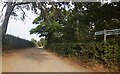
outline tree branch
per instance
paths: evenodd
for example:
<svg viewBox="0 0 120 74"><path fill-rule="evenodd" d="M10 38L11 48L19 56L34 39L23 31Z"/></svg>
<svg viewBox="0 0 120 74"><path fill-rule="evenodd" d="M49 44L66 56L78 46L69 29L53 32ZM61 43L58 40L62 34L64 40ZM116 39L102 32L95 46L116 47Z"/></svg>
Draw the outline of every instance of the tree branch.
<svg viewBox="0 0 120 74"><path fill-rule="evenodd" d="M22 2L14 4L14 6L19 5L28 4L32 2Z"/></svg>
<svg viewBox="0 0 120 74"><path fill-rule="evenodd" d="M4 8L5 8L6 4L5 4L0 12L1 12L0 19L2 17Z"/></svg>
<svg viewBox="0 0 120 74"><path fill-rule="evenodd" d="M30 19L32 19L28 17L25 12L20 5L19 7L23 13L23 15L29 18Z"/></svg>

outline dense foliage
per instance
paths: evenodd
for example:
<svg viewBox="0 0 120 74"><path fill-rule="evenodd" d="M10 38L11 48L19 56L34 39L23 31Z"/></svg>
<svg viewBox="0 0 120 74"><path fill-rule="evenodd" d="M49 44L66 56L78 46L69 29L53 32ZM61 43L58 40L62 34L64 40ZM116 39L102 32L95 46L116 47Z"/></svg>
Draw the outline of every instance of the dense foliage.
<svg viewBox="0 0 120 74"><path fill-rule="evenodd" d="M54 51L60 54L67 56L73 56L78 58L79 59L85 60L93 62L94 61L107 65L108 67L113 69L114 67L112 66L116 66L116 68L119 68L120 66L120 54L120 35L116 35L110 36L107 37L107 43L103 43L103 35L99 36L95 36L94 33L101 30L107 29L111 30L112 29L120 29L120 2L112 3L107 4L107 3L102 5L101 3L83 2L85 3L74 2L70 4L69 2L55 2L51 3L49 2L45 4L44 5L43 10L39 16L33 21L34 24L38 24L38 26L30 31L31 35L33 33L40 34L40 38L41 36L45 36L46 41L47 39L46 49L49 49ZM47 5L51 5L52 6L48 8ZM73 4L73 8L72 6Z"/></svg>
<svg viewBox="0 0 120 74"><path fill-rule="evenodd" d="M53 43L47 44L45 48L48 49L49 49L61 55L69 57L73 57L85 62L91 62L95 64L97 63L102 64L103 64L107 67L112 71L118 71L120 66L120 48L119 50L120 46L118 44L114 44L112 45L108 43L106 45L103 43L99 42L95 43L97 42L93 42L91 43Z"/></svg>
<svg viewBox="0 0 120 74"><path fill-rule="evenodd" d="M44 47L46 45L47 41L46 42L45 38L41 38L37 43L39 47Z"/></svg>
<svg viewBox="0 0 120 74"><path fill-rule="evenodd" d="M3 50L10 49L19 49L26 48L35 47L35 44L27 40L19 38L20 37L16 37L11 35L5 35L2 40L2 48Z"/></svg>
<svg viewBox="0 0 120 74"><path fill-rule="evenodd" d="M33 37L31 40L31 43L32 41L35 45L36 47L38 45L37 40L36 41Z"/></svg>
<svg viewBox="0 0 120 74"><path fill-rule="evenodd" d="M44 47L45 44L46 46L47 40L46 42L45 38L42 38L38 41L33 38L32 37L31 42L33 42L34 43L36 47Z"/></svg>

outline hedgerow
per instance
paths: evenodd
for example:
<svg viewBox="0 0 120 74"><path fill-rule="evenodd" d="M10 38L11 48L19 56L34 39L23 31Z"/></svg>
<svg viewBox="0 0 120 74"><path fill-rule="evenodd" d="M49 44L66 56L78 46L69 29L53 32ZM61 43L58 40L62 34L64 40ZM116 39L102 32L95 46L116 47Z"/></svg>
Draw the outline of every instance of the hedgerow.
<svg viewBox="0 0 120 74"><path fill-rule="evenodd" d="M30 41L23 39L21 39L21 38L10 35L6 34L8 35L4 35L4 37L2 39L2 48L3 50L8 49L17 49L26 48L35 47L35 44Z"/></svg>
<svg viewBox="0 0 120 74"><path fill-rule="evenodd" d="M104 65L113 70L114 67L118 68L114 70L118 70L118 69L120 66L120 46L117 44L112 44L112 45L108 43L104 44L103 42L92 42L90 43L50 43L45 46L46 49L49 49L61 55L69 57L77 57L75 58L80 59L88 62L92 62L104 64Z"/></svg>

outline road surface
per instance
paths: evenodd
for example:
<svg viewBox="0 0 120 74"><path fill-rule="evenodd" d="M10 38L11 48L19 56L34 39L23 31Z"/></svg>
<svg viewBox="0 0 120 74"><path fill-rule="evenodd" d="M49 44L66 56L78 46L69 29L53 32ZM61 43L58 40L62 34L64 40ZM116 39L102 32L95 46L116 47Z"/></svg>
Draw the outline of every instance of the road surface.
<svg viewBox="0 0 120 74"><path fill-rule="evenodd" d="M0 53L0 73L2 73L2 55Z"/></svg>
<svg viewBox="0 0 120 74"><path fill-rule="evenodd" d="M74 65L63 60L59 57L50 52L48 52L48 51L41 48L31 48L29 49L15 50L5 54L4 56L3 54L2 61L2 71L5 72L84 72L89 71L75 66Z"/></svg>

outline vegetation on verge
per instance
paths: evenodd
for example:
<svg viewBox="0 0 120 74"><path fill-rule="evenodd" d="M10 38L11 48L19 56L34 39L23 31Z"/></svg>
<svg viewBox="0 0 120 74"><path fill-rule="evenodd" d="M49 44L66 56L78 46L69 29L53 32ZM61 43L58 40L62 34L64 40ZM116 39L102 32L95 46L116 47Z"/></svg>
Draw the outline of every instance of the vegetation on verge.
<svg viewBox="0 0 120 74"><path fill-rule="evenodd" d="M38 41L33 38L32 37L31 42L32 42L38 47L44 47L45 44L46 46L47 40L46 42L45 38L42 38Z"/></svg>
<svg viewBox="0 0 120 74"><path fill-rule="evenodd" d="M37 42L39 47L44 47L46 45L47 41L46 42L45 38L42 38Z"/></svg>
<svg viewBox="0 0 120 74"><path fill-rule="evenodd" d="M120 48L119 50L120 46L118 44L114 44L112 45L108 43L105 45L104 43L100 42L93 42L89 43L51 43L47 44L45 48L48 49L52 50L52 51L57 53L66 57L73 57L78 59L82 61L88 62L92 62L94 64L102 64L109 68L112 71L119 71L120 63L119 64L120 60Z"/></svg>

